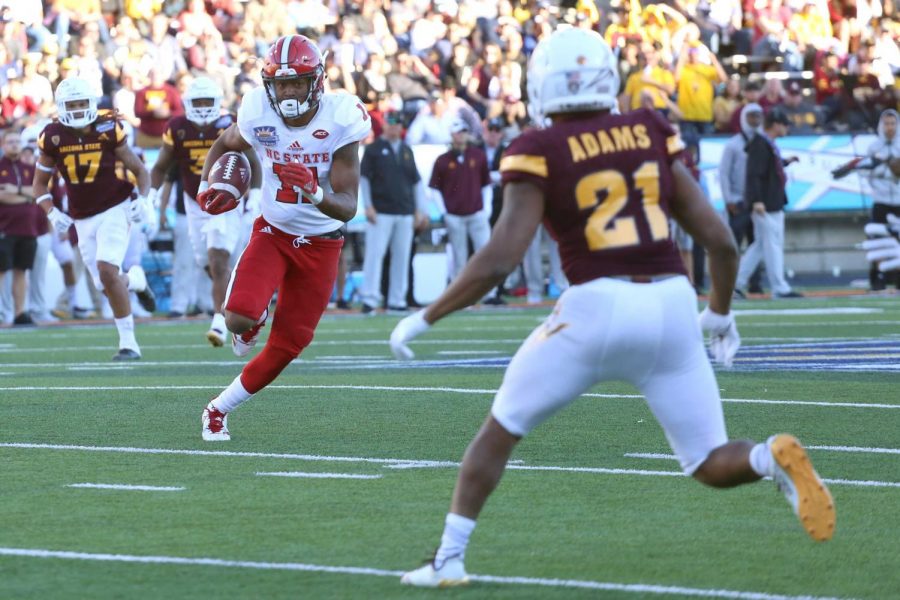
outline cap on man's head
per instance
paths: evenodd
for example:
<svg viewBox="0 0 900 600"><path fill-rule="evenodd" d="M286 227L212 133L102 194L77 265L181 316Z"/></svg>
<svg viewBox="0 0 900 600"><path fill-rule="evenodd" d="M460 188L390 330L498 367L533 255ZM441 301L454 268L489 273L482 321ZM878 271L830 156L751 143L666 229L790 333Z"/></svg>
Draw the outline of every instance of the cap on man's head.
<svg viewBox="0 0 900 600"><path fill-rule="evenodd" d="M503 119L499 117L494 117L488 121L487 126L488 130L498 131L502 131L505 127L505 123Z"/></svg>
<svg viewBox="0 0 900 600"><path fill-rule="evenodd" d="M453 120L450 126L450 133L458 133L465 132L469 131L469 125L463 120L459 118Z"/></svg>
<svg viewBox="0 0 900 600"><path fill-rule="evenodd" d="M749 80L744 84L743 89L745 91L762 91L762 86L760 82L755 80Z"/></svg>
<svg viewBox="0 0 900 600"><path fill-rule="evenodd" d="M393 125L402 124L402 114L398 111L390 111L384 114L384 119L385 123Z"/></svg>
<svg viewBox="0 0 900 600"><path fill-rule="evenodd" d="M782 125L789 126L791 123L784 111L777 107L773 107L765 116L765 126L770 126L777 123Z"/></svg>
<svg viewBox="0 0 900 600"><path fill-rule="evenodd" d="M786 89L786 93L792 95L798 95L802 94L802 87L800 83L796 80L792 80L787 84Z"/></svg>

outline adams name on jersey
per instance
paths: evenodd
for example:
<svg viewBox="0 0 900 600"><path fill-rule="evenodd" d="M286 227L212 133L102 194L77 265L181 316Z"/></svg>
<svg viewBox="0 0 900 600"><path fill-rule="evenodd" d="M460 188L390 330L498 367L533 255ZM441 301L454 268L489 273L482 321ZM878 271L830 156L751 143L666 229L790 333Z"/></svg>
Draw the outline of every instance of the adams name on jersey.
<svg viewBox="0 0 900 600"><path fill-rule="evenodd" d="M294 189L283 186L278 174L281 165L291 162L301 162L315 173L319 186L328 192L332 191L329 179L332 158L335 151L349 144L363 140L371 130L371 119L363 106L356 96L343 93L323 93L315 117L304 127L288 127L272 109L263 87L252 89L244 98L238 114L238 127L243 138L254 147L260 161L263 174L262 213L267 222L286 232L298 235L318 235L334 231L344 224L340 221L326 216Z"/></svg>
<svg viewBox="0 0 900 600"><path fill-rule="evenodd" d="M606 114L587 119L557 122L546 129L529 131L513 141L504 154L500 167L503 183L529 181L541 188L546 199L544 222L559 247L564 273L572 284L579 284L599 277L686 273L670 232L669 223L674 185L671 165L682 153L684 146L679 136L658 113L644 108L622 115Z"/></svg>

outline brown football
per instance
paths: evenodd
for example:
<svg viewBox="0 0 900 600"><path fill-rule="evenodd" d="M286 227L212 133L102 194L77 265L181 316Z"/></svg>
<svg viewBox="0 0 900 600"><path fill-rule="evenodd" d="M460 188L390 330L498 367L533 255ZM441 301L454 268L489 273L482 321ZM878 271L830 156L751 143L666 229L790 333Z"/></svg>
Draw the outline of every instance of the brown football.
<svg viewBox="0 0 900 600"><path fill-rule="evenodd" d="M239 199L246 193L250 185L251 171L249 162L242 153L230 151L223 154L214 164L208 175L208 181L211 189L227 191Z"/></svg>

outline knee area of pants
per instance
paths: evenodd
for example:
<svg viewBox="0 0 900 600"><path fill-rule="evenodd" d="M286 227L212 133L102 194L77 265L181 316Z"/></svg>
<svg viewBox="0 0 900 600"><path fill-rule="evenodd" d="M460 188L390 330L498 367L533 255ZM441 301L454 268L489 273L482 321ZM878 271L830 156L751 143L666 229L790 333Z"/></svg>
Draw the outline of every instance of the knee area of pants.
<svg viewBox="0 0 900 600"><path fill-rule="evenodd" d="M233 313L226 313L225 318L225 323L228 330L239 335L244 333L251 329L255 324L254 320L245 316Z"/></svg>

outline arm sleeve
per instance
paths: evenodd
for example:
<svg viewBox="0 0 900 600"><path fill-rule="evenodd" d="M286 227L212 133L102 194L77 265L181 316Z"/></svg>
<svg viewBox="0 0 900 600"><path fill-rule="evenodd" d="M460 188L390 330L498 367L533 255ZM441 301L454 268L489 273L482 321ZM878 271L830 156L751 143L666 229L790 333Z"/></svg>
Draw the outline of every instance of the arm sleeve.
<svg viewBox="0 0 900 600"><path fill-rule="evenodd" d="M442 178L441 176L442 166L441 157L439 157L434 166L429 183L429 187L439 190L441 189Z"/></svg>
<svg viewBox="0 0 900 600"><path fill-rule="evenodd" d="M732 188L731 174L734 158L734 153L730 144L726 144L723 150L718 170L720 186L723 199L726 203L731 204L737 203L739 200L732 197L730 193Z"/></svg>
<svg viewBox="0 0 900 600"><path fill-rule="evenodd" d="M765 175L766 167L768 163L764 152L765 148L765 144L760 138L755 137L748 146L747 153L747 162L745 192L745 198L748 204L751 205L756 202L764 202L762 195L762 180Z"/></svg>
<svg viewBox="0 0 900 600"><path fill-rule="evenodd" d="M533 131L520 136L513 141L504 153L500 163L501 180L503 184L515 181L528 181L538 186L541 190L546 191L548 184L549 170L548 163L536 135L537 131Z"/></svg>
<svg viewBox="0 0 900 600"><path fill-rule="evenodd" d="M371 185L369 178L363 174L360 178L359 188L364 207L367 209L373 206L372 202Z"/></svg>

